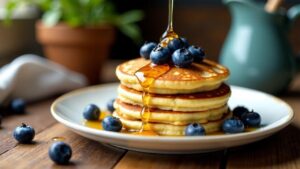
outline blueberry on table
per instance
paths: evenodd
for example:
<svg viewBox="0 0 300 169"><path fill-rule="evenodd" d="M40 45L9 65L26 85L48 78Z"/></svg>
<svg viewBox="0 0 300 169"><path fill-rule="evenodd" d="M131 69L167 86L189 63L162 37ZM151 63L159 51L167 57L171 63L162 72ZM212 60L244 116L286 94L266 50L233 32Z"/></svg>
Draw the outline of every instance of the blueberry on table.
<svg viewBox="0 0 300 169"><path fill-rule="evenodd" d="M234 116L241 119L241 117L245 114L249 113L249 111L246 107L242 106L238 106L234 108L233 111L233 116Z"/></svg>
<svg viewBox="0 0 300 169"><path fill-rule="evenodd" d="M241 118L241 119L246 126L255 127L256 127L260 126L261 122L261 118L259 114L255 112L252 111L248 113L243 115Z"/></svg>
<svg viewBox="0 0 300 169"><path fill-rule="evenodd" d="M84 109L83 113L83 117L87 120L98 120L100 115L100 111L99 107L94 104L91 104L87 105Z"/></svg>
<svg viewBox="0 0 300 169"><path fill-rule="evenodd" d="M35 131L32 127L27 125L23 123L22 124L22 125L15 128L14 132L13 133L13 137L20 143L26 144L27 143L31 143L35 135Z"/></svg>
<svg viewBox="0 0 300 169"><path fill-rule="evenodd" d="M198 123L191 123L193 124L189 124L186 128L185 131L185 135L188 136L201 136L205 135L205 128Z"/></svg>
<svg viewBox="0 0 300 169"><path fill-rule="evenodd" d="M242 121L238 119L234 118L230 118L232 119L228 119L223 122L222 128L225 133L240 133L244 131L244 125Z"/></svg>
<svg viewBox="0 0 300 169"><path fill-rule="evenodd" d="M153 49L157 46L157 44L153 42L149 42L149 43L146 42L140 49L140 54L143 58L148 59L150 58L150 54Z"/></svg>
<svg viewBox="0 0 300 169"><path fill-rule="evenodd" d="M108 101L107 106L107 110L112 113L112 111L113 113L115 109L114 106L115 99L110 99L112 100Z"/></svg>
<svg viewBox="0 0 300 169"><path fill-rule="evenodd" d="M172 60L175 66L178 67L182 68L189 67L193 62L193 57L190 52L186 49L184 48L183 48L176 50L172 55Z"/></svg>
<svg viewBox="0 0 300 169"><path fill-rule="evenodd" d="M184 45L182 41L179 39L175 38L173 39L169 42L168 47L172 52L176 50L184 47Z"/></svg>
<svg viewBox="0 0 300 169"><path fill-rule="evenodd" d="M104 118L102 122L102 126L104 130L108 131L112 131L117 132L121 131L122 127L122 123L119 118L117 118L112 116L108 116Z"/></svg>
<svg viewBox="0 0 300 169"><path fill-rule="evenodd" d="M182 37L180 39L184 47L187 48L190 46L186 38Z"/></svg>
<svg viewBox="0 0 300 169"><path fill-rule="evenodd" d="M11 101L10 106L11 109L14 113L19 114L24 114L26 111L26 104L24 100L22 99L15 99Z"/></svg>
<svg viewBox="0 0 300 169"><path fill-rule="evenodd" d="M63 142L59 141L60 142L54 142L49 149L48 153L52 161L53 161L58 164L68 164L69 161L72 155L72 151L71 147L67 144Z"/></svg>
<svg viewBox="0 0 300 169"><path fill-rule="evenodd" d="M170 59L170 50L167 48L161 47L163 46L159 46L152 50L152 51L150 55L150 59L152 63L159 65L168 63Z"/></svg>
<svg viewBox="0 0 300 169"><path fill-rule="evenodd" d="M190 53L191 53L194 58L194 61L198 63L202 61L203 61L204 57L205 57L205 53L203 49L199 47L195 46L193 46L193 45L188 48L188 49Z"/></svg>

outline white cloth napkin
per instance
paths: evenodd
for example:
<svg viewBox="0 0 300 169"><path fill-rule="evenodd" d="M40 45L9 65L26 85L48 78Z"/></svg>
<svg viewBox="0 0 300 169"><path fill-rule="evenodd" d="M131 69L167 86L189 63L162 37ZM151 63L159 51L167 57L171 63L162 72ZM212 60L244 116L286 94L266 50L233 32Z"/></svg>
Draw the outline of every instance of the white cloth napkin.
<svg viewBox="0 0 300 169"><path fill-rule="evenodd" d="M53 95L71 90L85 86L87 82L86 78L82 75L68 70L62 66L55 63L51 61L33 54L27 54L21 56L17 58L9 64L4 66L0 70L0 102L3 102L6 98L10 97L15 98L21 98L29 102L48 97Z"/></svg>

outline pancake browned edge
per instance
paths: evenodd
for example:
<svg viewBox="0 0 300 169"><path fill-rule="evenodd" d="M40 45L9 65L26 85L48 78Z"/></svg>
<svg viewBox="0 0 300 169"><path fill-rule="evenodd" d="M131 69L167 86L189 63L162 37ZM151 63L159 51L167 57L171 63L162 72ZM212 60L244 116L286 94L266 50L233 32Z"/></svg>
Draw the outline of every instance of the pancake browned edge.
<svg viewBox="0 0 300 169"><path fill-rule="evenodd" d="M228 105L226 104L218 108L203 111L187 112L177 111L163 110L156 108L151 108L150 111L151 113L149 118L149 122L156 122L169 124L180 125L185 125L194 122L204 123L222 118L223 114L226 114L228 109ZM130 119L135 119L139 120L141 119L141 115L142 107L137 105L134 105L122 102L121 100L117 99L115 102L114 106L117 112L123 116L126 116L132 118Z"/></svg>
<svg viewBox="0 0 300 169"><path fill-rule="evenodd" d="M151 94L148 107L158 108L163 110L184 111L201 111L219 108L220 107L226 105L231 93L229 85L223 84L218 88L211 91L202 92L187 94ZM118 90L118 98L123 102L135 105L143 106L142 97L142 92L131 89L121 84Z"/></svg>
<svg viewBox="0 0 300 169"><path fill-rule="evenodd" d="M171 124L159 123L158 123L151 122L146 124L151 128L152 132L153 131L159 135L166 136L184 136L185 134L185 129L187 125L175 125ZM126 130L133 131L138 131L141 129L142 125L142 121L140 120L133 119L129 117L120 115L116 110L113 114L113 116L118 117L122 122L123 126ZM206 134L210 134L221 130L221 126L224 120L228 119L228 118L232 117L232 113L228 110L228 113L224 114L222 118L218 120L212 121L206 122L208 123L203 123L201 124L205 129Z"/></svg>
<svg viewBox="0 0 300 169"><path fill-rule="evenodd" d="M225 67L215 62L205 59L200 63L194 63L188 68L181 68L173 67L167 72L154 81L149 91L150 93L165 94L192 93L205 91L209 91L219 87L221 83L227 79L229 75L229 70ZM118 66L116 70L116 74L122 84L130 88L134 89L138 91L143 91L143 90L134 74L138 70L151 62L142 58L138 58L125 62Z"/></svg>

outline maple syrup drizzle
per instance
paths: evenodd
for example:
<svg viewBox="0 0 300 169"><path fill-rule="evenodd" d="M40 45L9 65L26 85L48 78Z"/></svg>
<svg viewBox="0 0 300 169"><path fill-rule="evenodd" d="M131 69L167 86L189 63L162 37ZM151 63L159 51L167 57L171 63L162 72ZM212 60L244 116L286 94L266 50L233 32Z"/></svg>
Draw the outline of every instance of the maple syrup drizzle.
<svg viewBox="0 0 300 169"><path fill-rule="evenodd" d="M167 65L156 65L148 64L141 68L137 71L136 70L135 75L143 89L142 99L143 105L142 111L140 113L141 118L142 122L142 125L139 133L143 133L147 135L152 134L151 131L152 133L151 127L148 122L151 115L150 108L149 108L151 97L150 93L149 92L151 87L157 78L158 78L169 71L170 70L170 66L166 64ZM173 8L174 0L169 0L169 14L167 30L164 32L161 38L160 43L161 46L166 47L171 40L180 37L175 32L173 28Z"/></svg>
<svg viewBox="0 0 300 169"><path fill-rule="evenodd" d="M160 45L164 47L166 47L170 41L174 39L174 38L178 38L179 37L177 33L174 31L173 26L173 8L174 0L169 0L169 8L168 21L168 25L166 30L163 34L160 40Z"/></svg>
<svg viewBox="0 0 300 169"><path fill-rule="evenodd" d="M150 106L149 108L151 97L151 96L149 92L151 87L156 79L158 78L169 71L170 67L170 66L166 64L164 65L157 65L147 64L147 65L141 68L137 71L136 70L135 75L143 89L142 99L143 105L142 109L140 113L141 118L142 122L142 126L140 130L140 132L150 132L152 131L151 127L148 122L151 115Z"/></svg>

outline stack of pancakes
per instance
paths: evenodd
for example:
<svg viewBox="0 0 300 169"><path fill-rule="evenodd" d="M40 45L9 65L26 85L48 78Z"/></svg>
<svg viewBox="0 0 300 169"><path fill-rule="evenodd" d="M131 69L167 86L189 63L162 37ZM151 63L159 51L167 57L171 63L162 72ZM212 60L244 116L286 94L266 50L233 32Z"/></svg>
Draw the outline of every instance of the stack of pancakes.
<svg viewBox="0 0 300 169"><path fill-rule="evenodd" d="M196 122L201 124L205 129L207 134L219 131L222 123L225 119L231 116L228 107L227 102L230 96L230 87L223 83L228 78L229 74L228 69L212 61L206 59L200 63L193 63L191 67L187 68L183 68L171 67L170 70L155 80L149 89L150 97L148 106L150 107L150 114L147 125L155 132L160 135L171 135L176 136L185 134L185 129L188 124ZM135 75L137 71L146 65L150 64L150 61L140 58L123 63L116 68L116 73L121 83L118 89L118 97L114 104L116 109L113 115L119 118L123 122L123 127L129 130L138 131L142 128L143 123L141 119L141 113L143 106L143 89Z"/></svg>

